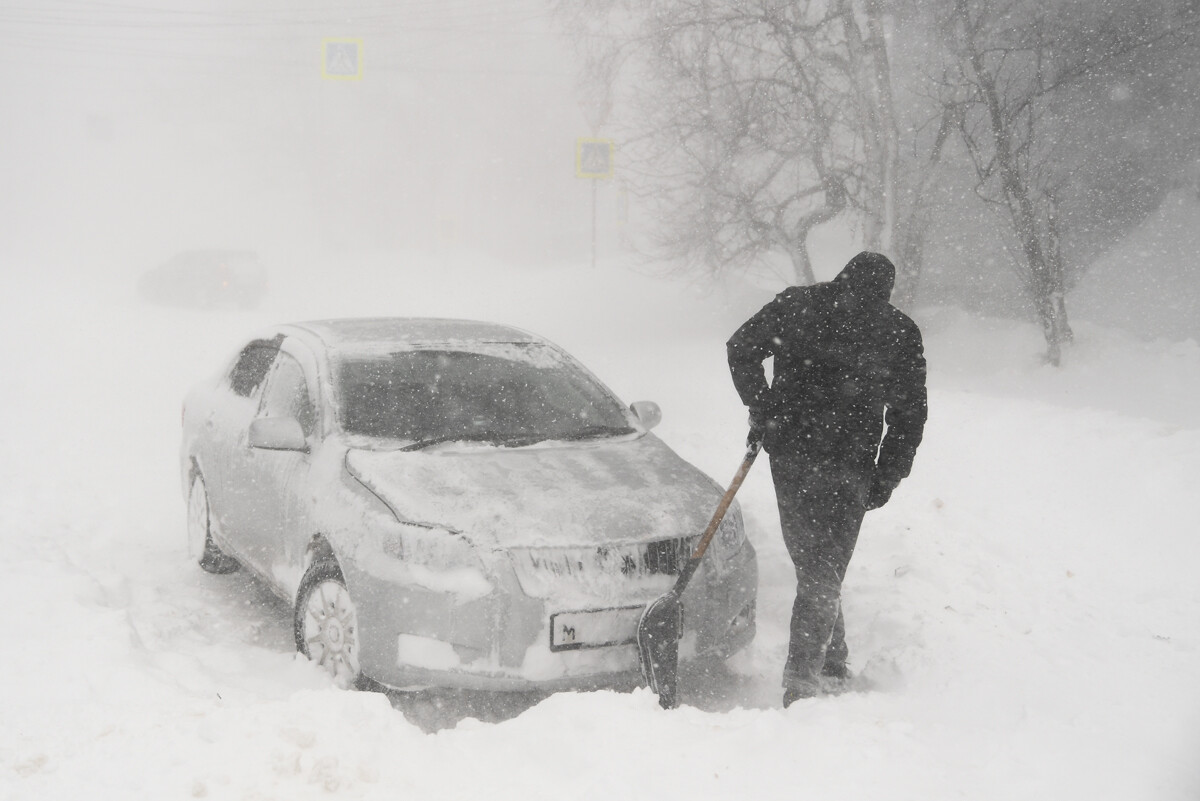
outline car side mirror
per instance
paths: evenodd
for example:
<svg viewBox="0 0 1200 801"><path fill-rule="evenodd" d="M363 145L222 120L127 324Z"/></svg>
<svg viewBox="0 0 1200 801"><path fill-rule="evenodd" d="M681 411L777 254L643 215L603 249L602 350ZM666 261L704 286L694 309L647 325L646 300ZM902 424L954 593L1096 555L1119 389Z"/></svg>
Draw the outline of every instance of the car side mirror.
<svg viewBox="0 0 1200 801"><path fill-rule="evenodd" d="M642 426L647 430L653 429L661 422L662 418L661 410L657 403L650 401L636 401L629 407Z"/></svg>
<svg viewBox="0 0 1200 801"><path fill-rule="evenodd" d="M248 441L250 447L273 450L308 452L308 445L299 421L290 417L266 417L254 419L249 426Z"/></svg>

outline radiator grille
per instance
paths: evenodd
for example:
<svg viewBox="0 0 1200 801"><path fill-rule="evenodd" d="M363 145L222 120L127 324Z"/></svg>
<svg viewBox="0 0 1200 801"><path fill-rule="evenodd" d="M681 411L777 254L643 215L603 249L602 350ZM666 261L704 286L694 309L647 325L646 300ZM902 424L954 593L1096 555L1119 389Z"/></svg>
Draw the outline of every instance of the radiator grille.
<svg viewBox="0 0 1200 801"><path fill-rule="evenodd" d="M580 591L597 590L601 585L610 586L635 582L645 583L656 579L677 576L694 547L696 538L674 538L642 543L598 546L589 548L522 548L511 551L514 567L525 592L536 597L546 597L560 587L570 586Z"/></svg>

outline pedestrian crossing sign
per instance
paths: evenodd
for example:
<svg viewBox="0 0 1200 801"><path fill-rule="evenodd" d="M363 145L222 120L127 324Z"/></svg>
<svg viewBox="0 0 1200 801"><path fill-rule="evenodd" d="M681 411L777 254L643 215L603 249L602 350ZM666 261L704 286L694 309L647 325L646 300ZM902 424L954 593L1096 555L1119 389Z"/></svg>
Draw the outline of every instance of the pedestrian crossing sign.
<svg viewBox="0 0 1200 801"><path fill-rule="evenodd" d="M609 139L587 138L578 138L576 148L576 177L600 179L607 179L613 177L613 160L614 142Z"/></svg>
<svg viewBox="0 0 1200 801"><path fill-rule="evenodd" d="M322 41L322 73L325 78L333 80L361 80L363 71L363 48L361 39L335 38L327 38Z"/></svg>

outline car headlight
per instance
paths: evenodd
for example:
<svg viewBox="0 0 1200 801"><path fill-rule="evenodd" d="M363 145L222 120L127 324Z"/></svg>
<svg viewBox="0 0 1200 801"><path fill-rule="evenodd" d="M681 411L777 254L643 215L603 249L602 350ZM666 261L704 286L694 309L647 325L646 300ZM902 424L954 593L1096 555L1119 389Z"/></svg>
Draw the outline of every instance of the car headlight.
<svg viewBox="0 0 1200 801"><path fill-rule="evenodd" d="M399 584L454 595L461 603L490 595L494 587L474 546L461 534L442 527L396 522L383 528L372 528L358 554L358 562L364 571L378 578Z"/></svg>
<svg viewBox="0 0 1200 801"><path fill-rule="evenodd" d="M467 537L456 531L441 526L411 523L399 520L387 505L371 495L358 524L361 532L354 558L355 565L365 573L381 580L398 585L452 595L461 603L475 600L493 593L494 586L477 550Z"/></svg>
<svg viewBox="0 0 1200 801"><path fill-rule="evenodd" d="M435 568L462 566L478 567L480 563L472 543L462 534L440 526L398 522L380 532L379 543L384 553L407 563L424 565Z"/></svg>
<svg viewBox="0 0 1200 801"><path fill-rule="evenodd" d="M716 539L722 554L727 556L731 555L741 548L746 539L742 516L739 508L735 506L730 508L718 529Z"/></svg>
<svg viewBox="0 0 1200 801"><path fill-rule="evenodd" d="M360 557L367 565L383 561L397 561L409 566L419 566L437 571L465 568L483 572L483 566L479 553L472 542L460 532L443 526L405 521L373 490L348 468L345 474L347 488L353 492L353 500L347 499L347 503L354 503L361 511L361 517L353 521L353 527L365 533L360 539Z"/></svg>

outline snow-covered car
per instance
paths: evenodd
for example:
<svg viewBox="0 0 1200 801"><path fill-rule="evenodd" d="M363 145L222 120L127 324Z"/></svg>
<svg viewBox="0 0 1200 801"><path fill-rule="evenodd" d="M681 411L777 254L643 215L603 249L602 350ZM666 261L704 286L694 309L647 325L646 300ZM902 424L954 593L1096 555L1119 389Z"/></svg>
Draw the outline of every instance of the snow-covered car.
<svg viewBox="0 0 1200 801"><path fill-rule="evenodd" d="M626 683L638 670L635 630L644 606L669 589L723 493L720 487L649 432L662 417L656 403L642 401L626 407L577 360L541 337L509 327L472 321L417 319L360 319L282 325L247 342L223 372L192 390L185 401L181 458L191 554L210 573L247 567L294 607L296 647L346 687L373 682L396 688L445 686L486 689L581 687ZM756 558L736 505L725 518L686 597L682 658L729 655L751 641L755 630Z"/></svg>
<svg viewBox="0 0 1200 801"><path fill-rule="evenodd" d="M222 249L202 249L181 252L140 276L137 289L144 300L164 305L191 308L209 309L226 307L247 309L257 306L263 299L267 290L267 273L257 254L251 251Z"/></svg>

